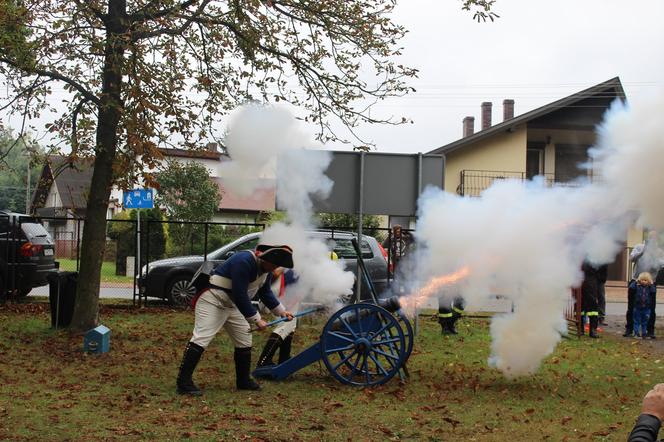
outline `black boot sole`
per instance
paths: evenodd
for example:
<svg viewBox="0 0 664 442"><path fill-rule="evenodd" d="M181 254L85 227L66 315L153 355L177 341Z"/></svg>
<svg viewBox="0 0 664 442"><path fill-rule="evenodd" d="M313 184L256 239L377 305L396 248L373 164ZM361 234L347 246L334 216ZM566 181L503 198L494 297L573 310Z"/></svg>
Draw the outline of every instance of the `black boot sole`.
<svg viewBox="0 0 664 442"><path fill-rule="evenodd" d="M244 386L237 386L237 390L244 391L257 391L261 390L261 388L259 384L255 383L253 384L252 384Z"/></svg>
<svg viewBox="0 0 664 442"><path fill-rule="evenodd" d="M202 394L203 394L201 390L193 390L183 389L179 387L176 388L176 393L180 395L198 396L202 396Z"/></svg>

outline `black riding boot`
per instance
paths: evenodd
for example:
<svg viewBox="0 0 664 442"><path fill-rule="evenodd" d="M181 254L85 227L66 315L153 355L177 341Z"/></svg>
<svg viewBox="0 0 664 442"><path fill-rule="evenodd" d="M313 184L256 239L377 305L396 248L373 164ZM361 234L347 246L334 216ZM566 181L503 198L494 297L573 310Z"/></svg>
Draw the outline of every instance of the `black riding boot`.
<svg viewBox="0 0 664 442"><path fill-rule="evenodd" d="M260 386L250 377L251 357L251 347L246 347L244 348L235 348L234 357L236 373L236 386L238 390L259 390Z"/></svg>
<svg viewBox="0 0 664 442"><path fill-rule="evenodd" d="M189 342L186 347L182 361L180 366L176 384L176 392L179 394L185 394L195 396L200 396L202 393L200 389L193 383L192 376L195 369L204 351L204 348L194 343Z"/></svg>
<svg viewBox="0 0 664 442"><path fill-rule="evenodd" d="M596 330L597 330L598 322L598 316L590 316L589 319L589 337L592 338L597 338L599 337Z"/></svg>
<svg viewBox="0 0 664 442"><path fill-rule="evenodd" d="M448 333L453 335L457 335L458 333L455 326L456 323L459 318L457 317L452 317L448 322Z"/></svg>
<svg viewBox="0 0 664 442"><path fill-rule="evenodd" d="M274 365L273 361L273 357L276 351L282 344L282 337L275 333L272 333L269 337L259 357L257 364L257 368L265 366Z"/></svg>
<svg viewBox="0 0 664 442"><path fill-rule="evenodd" d="M280 364L290 359L291 351L291 347L294 331L286 337L281 344L279 351L279 364Z"/></svg>
<svg viewBox="0 0 664 442"><path fill-rule="evenodd" d="M439 318L438 321L441 327L441 334L447 334L448 329L447 322L448 324L448 319L444 318Z"/></svg>

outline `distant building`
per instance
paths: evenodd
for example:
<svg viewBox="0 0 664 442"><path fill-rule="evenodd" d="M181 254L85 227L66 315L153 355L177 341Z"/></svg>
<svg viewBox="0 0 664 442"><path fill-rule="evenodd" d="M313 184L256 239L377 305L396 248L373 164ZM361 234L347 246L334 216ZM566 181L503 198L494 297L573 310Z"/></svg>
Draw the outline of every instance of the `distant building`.
<svg viewBox="0 0 664 442"><path fill-rule="evenodd" d="M474 117L468 116L463 119L462 126L463 137L458 140L433 150L428 153L445 155L445 190L464 196L478 196L498 179L515 179L530 180L536 176L543 177L549 185L574 185L574 180L585 175L591 180L597 179L592 168L580 168L579 165L589 163L588 149L597 142L596 128L602 121L604 114L615 100L627 100L619 77L609 80L521 115L514 116L514 100L507 99L503 101L503 121L492 125L492 103L484 102L481 106L481 123L479 132L475 132ZM616 258L609 271L609 279L626 281L628 266L625 248ZM627 234L626 245L633 245L641 241L643 232L635 230Z"/></svg>
<svg viewBox="0 0 664 442"><path fill-rule="evenodd" d="M64 218L73 218L84 219L86 214L87 197L92 176L92 160L84 160L73 163L68 163L66 157L50 156L42 169L41 176L32 198L32 211L46 220L50 217L51 233L56 237L60 236L75 240L81 233L77 221L64 221ZM275 201L276 187L274 179L259 179L259 189L250 197L238 198L225 189L220 173L221 163L229 157L218 150L216 143L209 143L205 150L159 149L165 160L172 160L182 163L195 162L203 165L208 169L210 176L218 185L222 198L217 212L211 221L239 223L254 223L260 216L262 212L275 210ZM106 219L110 219L117 213L123 210L122 203L122 191L115 186L111 192Z"/></svg>

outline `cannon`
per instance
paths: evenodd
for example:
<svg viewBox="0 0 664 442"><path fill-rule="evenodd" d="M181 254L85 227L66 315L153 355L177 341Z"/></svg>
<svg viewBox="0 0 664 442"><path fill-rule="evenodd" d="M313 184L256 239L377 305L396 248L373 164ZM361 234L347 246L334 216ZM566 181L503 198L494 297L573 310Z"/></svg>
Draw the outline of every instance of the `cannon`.
<svg viewBox="0 0 664 442"><path fill-rule="evenodd" d="M333 313L323 328L319 341L292 358L280 364L260 367L253 372L254 377L278 380L282 380L308 365L321 360L333 376L342 383L355 386L369 387L383 384L399 373L403 374L407 371L405 366L413 347L413 331L409 321L401 312L398 297L378 300L376 304L362 303L348 305Z"/></svg>

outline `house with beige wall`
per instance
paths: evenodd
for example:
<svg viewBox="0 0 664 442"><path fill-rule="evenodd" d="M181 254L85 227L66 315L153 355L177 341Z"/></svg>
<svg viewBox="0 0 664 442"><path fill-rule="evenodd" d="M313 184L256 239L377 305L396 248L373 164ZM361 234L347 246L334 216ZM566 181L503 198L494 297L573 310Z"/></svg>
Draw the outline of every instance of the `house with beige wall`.
<svg viewBox="0 0 664 442"><path fill-rule="evenodd" d="M477 197L497 180L508 179L528 180L541 175L549 185L573 185L577 177L586 176L591 180L595 179L592 168L579 166L590 162L588 149L596 143L596 126L601 123L604 114L615 100L627 100L619 78L617 77L518 116L514 116L514 100L503 100L503 120L496 124L492 124L492 103L482 103L480 131L475 132L473 116L464 117L462 125L463 137L458 140L427 153L445 155L445 190L462 196ZM626 234L625 248L609 267L609 279L625 281L629 273L628 250L644 238L641 230L634 229Z"/></svg>

